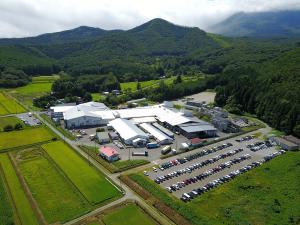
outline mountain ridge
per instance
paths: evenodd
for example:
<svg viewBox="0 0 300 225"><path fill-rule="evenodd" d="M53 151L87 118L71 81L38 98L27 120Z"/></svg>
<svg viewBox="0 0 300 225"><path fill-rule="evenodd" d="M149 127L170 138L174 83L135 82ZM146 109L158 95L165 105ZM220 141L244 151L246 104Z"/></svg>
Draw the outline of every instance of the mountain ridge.
<svg viewBox="0 0 300 225"><path fill-rule="evenodd" d="M212 26L208 30L215 33L227 36L234 37L241 37L245 36L254 37L279 37L300 36L300 10L283 10L281 11L252 12L251 13L239 12Z"/></svg>

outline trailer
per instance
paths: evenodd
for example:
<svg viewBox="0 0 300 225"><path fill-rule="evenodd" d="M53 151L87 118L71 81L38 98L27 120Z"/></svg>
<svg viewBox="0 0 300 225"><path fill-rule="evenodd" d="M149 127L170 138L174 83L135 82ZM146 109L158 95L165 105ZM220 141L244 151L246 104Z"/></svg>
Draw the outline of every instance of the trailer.
<svg viewBox="0 0 300 225"><path fill-rule="evenodd" d="M171 146L169 145L164 147L161 149L161 154L166 154L170 152L171 150Z"/></svg>
<svg viewBox="0 0 300 225"><path fill-rule="evenodd" d="M132 156L146 156L147 158L148 154L148 151L143 151L145 152L132 152Z"/></svg>
<svg viewBox="0 0 300 225"><path fill-rule="evenodd" d="M156 148L160 146L157 142L150 142L152 143L147 143L146 147L149 149Z"/></svg>

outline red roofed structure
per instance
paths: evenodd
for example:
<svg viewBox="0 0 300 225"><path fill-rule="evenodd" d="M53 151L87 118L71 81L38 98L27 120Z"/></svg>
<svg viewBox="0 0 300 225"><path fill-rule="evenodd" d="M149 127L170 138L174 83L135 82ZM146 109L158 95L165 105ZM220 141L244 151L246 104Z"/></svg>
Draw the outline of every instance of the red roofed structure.
<svg viewBox="0 0 300 225"><path fill-rule="evenodd" d="M112 147L108 146L104 146L99 149L99 155L103 158L110 162L115 161L120 159L118 151Z"/></svg>
<svg viewBox="0 0 300 225"><path fill-rule="evenodd" d="M191 145L193 146L197 146L201 144L206 141L206 139L194 138L192 139L191 140Z"/></svg>

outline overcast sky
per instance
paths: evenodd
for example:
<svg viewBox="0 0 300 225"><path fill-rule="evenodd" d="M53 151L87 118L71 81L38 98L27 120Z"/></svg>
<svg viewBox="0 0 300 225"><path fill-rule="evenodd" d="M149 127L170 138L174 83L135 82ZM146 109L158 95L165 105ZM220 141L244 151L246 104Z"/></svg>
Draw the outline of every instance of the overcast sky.
<svg viewBox="0 0 300 225"><path fill-rule="evenodd" d="M74 28L83 25L103 28L104 29L129 29L154 18L162 18L177 24L189 26L196 26L205 30L210 25L214 24L236 12L243 11L249 12L277 10L300 9L300 0L0 0L0 37L19 37L32 36L48 32L54 32Z"/></svg>

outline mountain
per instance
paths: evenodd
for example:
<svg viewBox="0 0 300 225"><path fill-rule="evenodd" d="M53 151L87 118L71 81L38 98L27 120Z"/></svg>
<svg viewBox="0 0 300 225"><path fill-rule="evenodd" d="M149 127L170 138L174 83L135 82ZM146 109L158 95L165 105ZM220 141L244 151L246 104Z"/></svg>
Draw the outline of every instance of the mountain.
<svg viewBox="0 0 300 225"><path fill-rule="evenodd" d="M256 37L282 37L295 36L300 35L300 11L294 10L296 11L283 11L265 12L247 13L243 12L239 13L233 15L221 22L209 28L210 31L216 33L228 36L237 37L247 36Z"/></svg>
<svg viewBox="0 0 300 225"><path fill-rule="evenodd" d="M52 44L57 44L74 42L81 41L86 39L100 37L105 33L108 31L98 28L91 27L85 26L80 26L80 27L73 29L60 32L50 33L43 34L35 37L17 38L8 38L0 39L0 44L14 44L31 45Z"/></svg>

